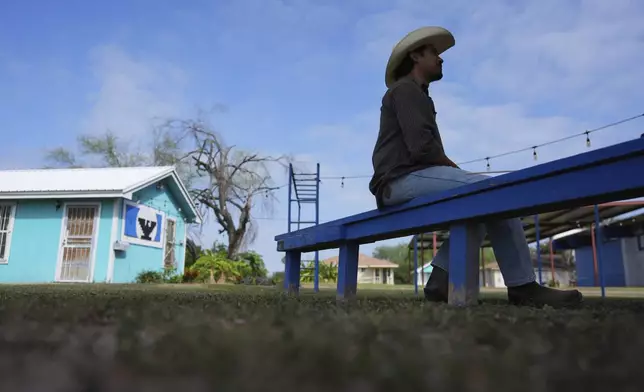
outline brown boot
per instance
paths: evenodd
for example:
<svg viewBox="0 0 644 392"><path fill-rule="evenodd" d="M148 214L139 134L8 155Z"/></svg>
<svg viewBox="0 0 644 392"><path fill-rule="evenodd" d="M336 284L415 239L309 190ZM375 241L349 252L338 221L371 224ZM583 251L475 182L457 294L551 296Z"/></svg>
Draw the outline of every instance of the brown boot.
<svg viewBox="0 0 644 392"><path fill-rule="evenodd" d="M448 302L449 282L449 273L438 267L434 266L429 279L424 289L424 295L426 300L432 302L439 302L446 303ZM478 300L478 304L482 304L482 300Z"/></svg>
<svg viewBox="0 0 644 392"><path fill-rule="evenodd" d="M449 284L448 277L448 273L444 270L435 266L434 266L430 276L424 289L424 295L426 300L432 302L448 302L448 290Z"/></svg>
<svg viewBox="0 0 644 392"><path fill-rule="evenodd" d="M511 304L518 306L530 306L540 308L546 305L556 308L569 307L578 307L583 301L583 295L577 290L561 290L553 289L541 285L536 282L532 282L524 285L513 287L508 287L508 299Z"/></svg>

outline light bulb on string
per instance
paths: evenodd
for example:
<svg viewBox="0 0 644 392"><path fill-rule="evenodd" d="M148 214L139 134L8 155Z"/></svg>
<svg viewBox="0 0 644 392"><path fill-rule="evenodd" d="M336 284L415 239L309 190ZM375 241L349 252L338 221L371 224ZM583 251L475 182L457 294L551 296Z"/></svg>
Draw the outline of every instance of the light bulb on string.
<svg viewBox="0 0 644 392"><path fill-rule="evenodd" d="M533 157L535 161L538 160L538 157L536 149L538 147L534 146L533 149Z"/></svg>
<svg viewBox="0 0 644 392"><path fill-rule="evenodd" d="M489 157L484 158L486 159L486 167L487 171L490 171L491 167L489 160Z"/></svg>
<svg viewBox="0 0 644 392"><path fill-rule="evenodd" d="M346 177L342 177L341 180L341 188L344 188L344 178Z"/></svg>
<svg viewBox="0 0 644 392"><path fill-rule="evenodd" d="M591 146L591 141L589 137L590 132L588 131L585 132L586 136L586 145L589 149Z"/></svg>

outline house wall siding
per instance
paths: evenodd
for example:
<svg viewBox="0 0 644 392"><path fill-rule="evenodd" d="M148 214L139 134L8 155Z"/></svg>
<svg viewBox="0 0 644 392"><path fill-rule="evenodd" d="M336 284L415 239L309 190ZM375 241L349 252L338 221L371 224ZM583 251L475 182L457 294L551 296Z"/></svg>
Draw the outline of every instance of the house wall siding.
<svg viewBox="0 0 644 392"><path fill-rule="evenodd" d="M505 288L506 286L503 276L500 270L496 269L485 269L485 287L498 288ZM555 267L555 279L561 287L570 286L570 279L571 275L569 271L561 269ZM549 266L544 266L541 271L542 275L542 281L543 285L547 285L552 278L551 270ZM483 271L479 271L479 285L483 287ZM537 267L533 270L538 283L539 280Z"/></svg>
<svg viewBox="0 0 644 392"><path fill-rule="evenodd" d="M112 199L105 199L100 201L101 203L100 220L98 239L96 243L95 262L93 277L93 282L106 282L109 253L111 249L110 238L112 222L113 208L113 203Z"/></svg>
<svg viewBox="0 0 644 392"><path fill-rule="evenodd" d="M616 240L602 243L602 263L605 285L611 287L621 287L625 286L625 281L624 264L621 249L621 241ZM578 286L583 287L588 287L595 286L595 278L593 252L591 246L586 246L575 249L575 258L577 273Z"/></svg>
<svg viewBox="0 0 644 392"><path fill-rule="evenodd" d="M395 285L395 278L394 274L396 269L390 268L362 267L361 267L359 267L358 274L358 284L382 284ZM383 280L383 274L388 273L386 284ZM378 270L378 277L376 277L376 270Z"/></svg>
<svg viewBox="0 0 644 392"><path fill-rule="evenodd" d="M58 200L22 200L14 201L16 209L10 247L10 254L7 264L0 264L0 283L41 283L54 282L56 278L56 271L61 241L61 231L65 208L65 204L95 202L101 205L100 216L98 222L98 237L95 244L94 277L93 282L105 281L105 270L107 266L107 250L109 246L109 234L112 214L111 201L97 200L64 200L60 201L60 208L56 208Z"/></svg>
<svg viewBox="0 0 644 392"><path fill-rule="evenodd" d="M424 286L427 282L433 270L433 265L431 264L427 264L423 270L420 266L417 271L417 281L419 286ZM412 278L412 283L413 281L413 276ZM413 269L412 272L413 274Z"/></svg>
<svg viewBox="0 0 644 392"><path fill-rule="evenodd" d="M644 286L644 250L639 249L637 237L622 238L622 251L626 286Z"/></svg>
<svg viewBox="0 0 644 392"><path fill-rule="evenodd" d="M118 201L116 238L112 238L112 225L114 214L114 199L90 200L86 199L72 200L39 199L35 200L2 201L15 204L15 211L9 257L6 264L0 264L0 283L48 283L56 281L57 266L61 239L61 232L66 204L94 202L100 204L100 215L98 221L98 236L95 242L93 276L91 282L109 282L109 266L111 257L115 257L111 283L133 283L140 272L147 270L162 271L164 249L136 244L131 244L126 252L114 252L111 240L122 240L123 216L123 200ZM134 194L133 200L164 212L167 218L175 218L176 225L175 257L179 274L183 273L185 260L185 246L184 242L186 226L184 222L185 214L179 211L174 196L166 189L158 190L154 184ZM165 245L165 225L161 241ZM60 208L55 207L60 200Z"/></svg>
<svg viewBox="0 0 644 392"><path fill-rule="evenodd" d="M125 252L115 252L114 261L114 271L112 283L130 283L134 282L138 274L146 270L162 271L164 248L153 247L132 243ZM132 200L139 203L163 212L167 218L173 218L176 222L176 232L175 255L178 273L183 273L185 260L185 246L184 239L186 227L184 221L185 215L178 210L176 199L168 190L167 185L160 191L154 184L134 193ZM120 212L118 221L117 240L127 241L123 236L123 201L119 205ZM165 243L165 237L162 235L162 243ZM165 231L165 224L163 230Z"/></svg>

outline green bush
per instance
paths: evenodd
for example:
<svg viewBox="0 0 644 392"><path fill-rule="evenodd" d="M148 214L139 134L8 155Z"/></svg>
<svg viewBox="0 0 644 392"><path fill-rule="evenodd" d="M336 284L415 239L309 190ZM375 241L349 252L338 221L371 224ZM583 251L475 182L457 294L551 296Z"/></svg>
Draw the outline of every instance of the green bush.
<svg viewBox="0 0 644 392"><path fill-rule="evenodd" d="M273 280L274 284L278 285L284 282L285 277L285 273L282 271L278 271L273 274L271 279Z"/></svg>
<svg viewBox="0 0 644 392"><path fill-rule="evenodd" d="M158 271L151 270L147 270L139 273L136 278L136 283L164 283L164 277L162 273Z"/></svg>
<svg viewBox="0 0 644 392"><path fill-rule="evenodd" d="M253 272L252 266L244 261L235 261L227 259L226 254L222 252L218 252L206 251L194 264L190 269L197 274L196 280L202 282L215 283L224 281L225 282L240 283L247 277L252 276Z"/></svg>
<svg viewBox="0 0 644 392"><path fill-rule="evenodd" d="M177 268L173 266L173 267L168 268L164 268L163 273L163 281L166 283L182 283L183 278L182 274L177 273Z"/></svg>
<svg viewBox="0 0 644 392"><path fill-rule="evenodd" d="M185 283L191 283L195 281L198 277L198 272L189 267L184 272L182 281Z"/></svg>
<svg viewBox="0 0 644 392"><path fill-rule="evenodd" d="M146 270L139 273L136 278L136 283L182 283L183 279L183 275L176 273L176 267L171 268L165 268L160 271L150 270Z"/></svg>

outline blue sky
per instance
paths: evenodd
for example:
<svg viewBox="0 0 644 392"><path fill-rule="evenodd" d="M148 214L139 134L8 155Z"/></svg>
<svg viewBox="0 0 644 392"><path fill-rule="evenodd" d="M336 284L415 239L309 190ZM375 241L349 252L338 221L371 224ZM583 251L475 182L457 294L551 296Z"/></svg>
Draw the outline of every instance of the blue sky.
<svg viewBox="0 0 644 392"><path fill-rule="evenodd" d="M150 124L154 117L194 116L198 108L226 107L210 118L227 143L268 154L293 154L299 167L312 170L320 161L323 176L371 175L370 155L377 133L380 100L384 91L384 68L392 47L407 32L423 25L441 25L453 31L457 45L444 54L444 79L429 88L437 106L439 124L447 152L456 163L538 144L644 112L641 93L644 88L644 4L636 1L455 1L445 2L418 0L312 1L243 0L233 1L57 1L31 1L3 3L0 13L0 131L5 148L0 156L0 168L42 167L44 151L59 146L73 147L78 134L100 134L109 129L136 146L150 137ZM321 221L326 221L376 207L365 178L346 180L342 189L338 180L323 180L321 192ZM259 231L252 247L264 255L270 270L282 268L273 238L286 229L286 189L279 190L273 210L255 209ZM492 169L518 169L585 151L585 139L579 138L540 149L537 163L528 152L492 161ZM638 137L643 132L644 119L592 135L592 149ZM218 234L210 223L203 228L203 240L209 244ZM484 162L463 166L469 170L485 170ZM282 171L275 171L275 183L285 182ZM378 244L361 247L367 255Z"/></svg>

